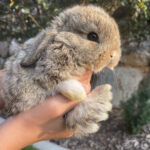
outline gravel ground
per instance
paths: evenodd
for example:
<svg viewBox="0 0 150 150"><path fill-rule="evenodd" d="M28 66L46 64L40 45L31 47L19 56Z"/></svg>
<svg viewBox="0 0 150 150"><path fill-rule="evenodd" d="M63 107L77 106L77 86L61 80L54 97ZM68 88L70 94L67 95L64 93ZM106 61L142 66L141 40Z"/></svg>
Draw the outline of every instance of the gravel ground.
<svg viewBox="0 0 150 150"><path fill-rule="evenodd" d="M101 124L101 127L99 131L95 134L89 136L82 139L77 139L73 138L60 140L59 141L55 141L56 143L61 145L62 146L70 149L71 150L150 150L150 124L144 127L140 134L136 135L128 135L125 131L124 125L123 121L120 116L120 110L118 109L114 109L112 113L110 114L110 118L106 121Z"/></svg>

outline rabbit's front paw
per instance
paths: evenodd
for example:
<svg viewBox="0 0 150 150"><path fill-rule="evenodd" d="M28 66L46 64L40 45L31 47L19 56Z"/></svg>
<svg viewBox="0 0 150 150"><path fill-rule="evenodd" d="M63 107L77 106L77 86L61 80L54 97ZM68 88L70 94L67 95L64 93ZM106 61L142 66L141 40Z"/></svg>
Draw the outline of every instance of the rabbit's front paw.
<svg viewBox="0 0 150 150"><path fill-rule="evenodd" d="M57 85L56 90L56 91L60 93L66 97L72 100L76 100L80 101L86 99L87 96L85 91L83 87L80 82L76 81L78 80L71 79L69 80L67 80L62 82Z"/></svg>
<svg viewBox="0 0 150 150"><path fill-rule="evenodd" d="M78 137L86 136L91 133L95 133L99 128L98 122L105 120L108 118L108 112L111 111L112 107L112 105L110 102L110 101L112 98L111 86L107 84L98 87L92 91L84 101L77 106L70 112L67 114L66 118L66 122L67 128L76 130L75 136Z"/></svg>

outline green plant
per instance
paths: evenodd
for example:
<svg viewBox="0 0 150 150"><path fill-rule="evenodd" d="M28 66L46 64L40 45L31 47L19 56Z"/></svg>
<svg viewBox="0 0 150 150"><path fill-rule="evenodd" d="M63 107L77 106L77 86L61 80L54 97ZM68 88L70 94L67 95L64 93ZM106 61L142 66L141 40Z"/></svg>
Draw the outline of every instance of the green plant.
<svg viewBox="0 0 150 150"><path fill-rule="evenodd" d="M114 13L118 15L123 17L118 19L125 20L127 21L125 22L124 22L122 26L120 26L121 35L126 38L131 37L138 38L147 37L150 33L150 29L149 31L150 25L150 0L75 0L20 0L0 0L0 34L1 32L0 40L6 40L12 38L14 38L21 42L25 41L27 39L36 35L40 30L45 28L50 25L51 21L53 18L55 16L65 8L77 4L92 4L99 5L105 8L109 13L115 17ZM118 9L122 11L117 11ZM117 20L118 22L121 20Z"/></svg>
<svg viewBox="0 0 150 150"><path fill-rule="evenodd" d="M149 123L150 123L150 86L146 86L148 87L141 88L138 92L139 93L134 94L127 102L122 102L121 107L123 110L122 115L125 121L126 128L129 133L131 134L135 134L139 132L143 126Z"/></svg>
<svg viewBox="0 0 150 150"><path fill-rule="evenodd" d="M23 150L39 150L37 149L32 146L28 146L22 149Z"/></svg>

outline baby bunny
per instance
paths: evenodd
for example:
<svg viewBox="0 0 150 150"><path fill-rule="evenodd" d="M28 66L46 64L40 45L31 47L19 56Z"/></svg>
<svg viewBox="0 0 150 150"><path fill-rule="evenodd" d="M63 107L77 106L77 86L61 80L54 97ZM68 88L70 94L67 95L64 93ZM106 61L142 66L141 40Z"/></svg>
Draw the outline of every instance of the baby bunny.
<svg viewBox="0 0 150 150"><path fill-rule="evenodd" d="M47 98L45 97L56 95L54 94L60 93L72 100L80 100L82 102L66 115L66 124L69 129L75 129L77 137L85 136L98 130L98 122L107 119L108 115L107 113L111 110L111 105L110 101L112 97L110 85L103 85L97 88L88 95L87 96L82 86L74 77L76 75L83 75L88 70L94 73L101 71L103 68L107 67L113 69L117 64L120 58L121 53L120 46L120 37L118 27L113 18L110 17L102 8L90 5L88 6L75 6L66 10L55 17L51 24L51 27L40 32L36 37L21 45L12 46L11 48L15 50L16 48L16 53L8 60L5 66L6 74L2 80L2 96L5 101L5 107L2 113L8 116L13 115L26 110L41 102Z"/></svg>

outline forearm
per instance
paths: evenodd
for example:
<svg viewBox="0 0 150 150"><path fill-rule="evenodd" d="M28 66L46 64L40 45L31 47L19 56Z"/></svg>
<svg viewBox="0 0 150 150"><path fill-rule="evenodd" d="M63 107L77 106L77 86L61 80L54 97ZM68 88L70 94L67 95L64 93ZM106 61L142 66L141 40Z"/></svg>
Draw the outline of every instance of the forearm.
<svg viewBox="0 0 150 150"><path fill-rule="evenodd" d="M29 125L31 124L24 123L24 121L17 116L16 118L11 118L7 119L4 123L0 125L0 149L3 150L18 150L24 147L25 146L35 142L35 138L37 140L39 129L32 126Z"/></svg>
<svg viewBox="0 0 150 150"><path fill-rule="evenodd" d="M18 150L26 145L30 144L30 140L33 144L34 142L35 137L32 137L37 135L33 134L32 133L32 132L37 133L38 130L32 126L29 126L26 124L24 122L20 117L21 116L16 116L18 117L12 117L6 120L4 123L0 124L0 150ZM1 110L4 105L4 103L1 97L0 98L0 108ZM2 76L3 77L5 73L1 70L0 71L0 80Z"/></svg>
<svg viewBox="0 0 150 150"><path fill-rule="evenodd" d="M28 145L35 143L35 142L47 139L53 139L66 137L70 137L73 133L73 132L66 129L64 119L60 116L63 114L73 107L75 104L75 102L69 101L67 101L64 97L60 96L54 96L33 108L16 116L12 117L8 119L2 124L0 126L0 150L18 150ZM56 110L56 109L58 105L60 106L61 104L61 108L60 108Z"/></svg>
<svg viewBox="0 0 150 150"><path fill-rule="evenodd" d="M18 115L8 119L2 124L0 126L0 150L18 150L30 144L43 140L61 138L66 138L72 136L75 131L71 131L67 129L66 128L65 121L62 116L80 102L76 101L72 101L68 100L65 97L58 95L57 96L51 97L47 100L31 109L21 113ZM81 78L79 77L76 78L83 84L83 86L88 94L90 87L90 82L89 84L91 74L87 73L84 77ZM0 78L4 75L4 71L0 71ZM0 107L4 106L0 97Z"/></svg>

